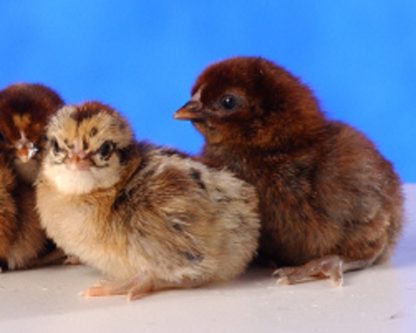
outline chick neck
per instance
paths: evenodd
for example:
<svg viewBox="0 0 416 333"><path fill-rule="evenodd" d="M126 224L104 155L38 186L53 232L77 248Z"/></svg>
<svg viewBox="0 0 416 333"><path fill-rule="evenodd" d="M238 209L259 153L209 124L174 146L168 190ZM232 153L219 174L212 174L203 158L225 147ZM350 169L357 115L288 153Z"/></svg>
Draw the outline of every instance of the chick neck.
<svg viewBox="0 0 416 333"><path fill-rule="evenodd" d="M132 145L128 159L119 182L115 186L118 193L119 191L119 195L124 195L128 193L129 189L129 185L132 179L145 167L147 158L147 152L149 149L149 145L143 142L133 143Z"/></svg>
<svg viewBox="0 0 416 333"><path fill-rule="evenodd" d="M34 159L30 159L30 160L26 162L22 162L19 158L15 159L13 163L15 168L18 179L23 182L30 185L33 185L37 178L39 173L40 168L40 164L38 160Z"/></svg>
<svg viewBox="0 0 416 333"><path fill-rule="evenodd" d="M252 140L235 140L228 142L212 143L206 142L202 150L202 157L204 161L211 166L216 167L222 167L225 165L234 170L241 168L241 166L255 163L258 167L258 161L266 161L270 156L274 159L285 158L295 155L303 151L308 150L315 146L327 137L327 127L324 120L320 125L303 132L302 135L286 136L280 136L278 131L270 131L269 134L275 134L269 136L267 140L260 141Z"/></svg>

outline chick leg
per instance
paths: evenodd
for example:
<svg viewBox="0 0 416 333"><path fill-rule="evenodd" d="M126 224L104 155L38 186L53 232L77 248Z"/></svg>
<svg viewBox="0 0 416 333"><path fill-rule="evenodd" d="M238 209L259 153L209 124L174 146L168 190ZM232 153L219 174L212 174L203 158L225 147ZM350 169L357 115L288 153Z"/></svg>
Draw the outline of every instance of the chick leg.
<svg viewBox="0 0 416 333"><path fill-rule="evenodd" d="M34 259L28 266L30 268L37 268L45 266L53 265L57 265L61 264L65 261L67 256L66 255L61 249L58 248L42 257Z"/></svg>
<svg viewBox="0 0 416 333"><path fill-rule="evenodd" d="M160 291L160 290L177 288L181 287L178 283L170 282L153 277L151 275L142 273L129 280L121 282L103 281L95 286L89 288L81 294L86 297L93 297L117 295L127 295L128 300L135 300L143 297L153 292Z"/></svg>
<svg viewBox="0 0 416 333"><path fill-rule="evenodd" d="M317 279L328 278L337 286L342 286L343 282L343 273L349 271L361 269L373 264L376 258L376 257L368 259L352 261L347 261L336 255L332 255L312 260L303 265L294 267L284 267L276 270L273 275L278 277L277 283L282 284L295 284Z"/></svg>
<svg viewBox="0 0 416 333"><path fill-rule="evenodd" d="M81 295L87 297L99 297L106 296L119 295L128 294L129 291L135 287L136 283L136 279L133 279L125 281L120 282L108 281L100 281L95 285L82 292Z"/></svg>
<svg viewBox="0 0 416 333"><path fill-rule="evenodd" d="M343 261L339 256L333 255L335 256L327 256L312 260L301 266L278 268L272 275L278 277L277 282L280 284L292 284L304 282L315 279L322 278L329 278L333 281L335 285L341 286L343 282Z"/></svg>

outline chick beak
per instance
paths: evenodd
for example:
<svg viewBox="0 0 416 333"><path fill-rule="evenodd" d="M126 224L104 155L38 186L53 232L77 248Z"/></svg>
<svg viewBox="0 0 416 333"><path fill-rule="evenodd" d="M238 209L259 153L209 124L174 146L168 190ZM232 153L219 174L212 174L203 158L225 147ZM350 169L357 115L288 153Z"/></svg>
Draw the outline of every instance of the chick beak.
<svg viewBox="0 0 416 333"><path fill-rule="evenodd" d="M184 105L174 113L173 118L179 120L201 120L205 119L205 115L203 111L203 106L201 102L199 101L194 100L190 100Z"/></svg>
<svg viewBox="0 0 416 333"><path fill-rule="evenodd" d="M88 154L82 149L82 142L81 140L77 140L74 144L74 148L68 153L69 165L70 168L74 170L80 170L85 171L90 169L91 165Z"/></svg>
<svg viewBox="0 0 416 333"><path fill-rule="evenodd" d="M68 154L69 164L70 168L74 170L81 170L85 171L90 169L91 164L86 153L83 151L72 151Z"/></svg>
<svg viewBox="0 0 416 333"><path fill-rule="evenodd" d="M22 163L26 163L30 161L37 153L38 152L38 148L36 146L29 142L29 143L23 145L17 149L16 154L18 158Z"/></svg>

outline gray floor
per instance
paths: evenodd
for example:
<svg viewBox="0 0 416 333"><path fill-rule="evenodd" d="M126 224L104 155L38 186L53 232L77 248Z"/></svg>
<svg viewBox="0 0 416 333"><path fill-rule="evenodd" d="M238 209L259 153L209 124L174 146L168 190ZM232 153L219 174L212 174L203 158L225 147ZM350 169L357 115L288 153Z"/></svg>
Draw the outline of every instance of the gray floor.
<svg viewBox="0 0 416 333"><path fill-rule="evenodd" d="M327 280L293 286L278 286L270 276L270 270L251 270L239 279L230 283L196 290L167 291L130 303L123 297L85 299L76 294L100 279L100 274L84 266L58 267L0 274L0 332L150 332L332 332L415 332L416 325L416 185L406 185L408 223L400 244L391 263L346 275L344 288L334 288Z"/></svg>

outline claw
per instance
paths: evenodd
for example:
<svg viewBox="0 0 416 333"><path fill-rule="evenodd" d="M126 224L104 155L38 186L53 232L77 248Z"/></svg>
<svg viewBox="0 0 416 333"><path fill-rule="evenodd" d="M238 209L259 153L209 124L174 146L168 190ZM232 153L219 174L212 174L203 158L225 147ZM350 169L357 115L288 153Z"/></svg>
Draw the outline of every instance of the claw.
<svg viewBox="0 0 416 333"><path fill-rule="evenodd" d="M279 285L289 285L290 283L289 278L286 276L281 276L276 279L276 284Z"/></svg>

